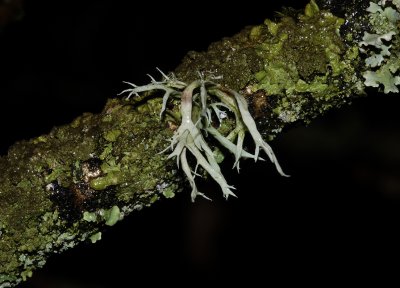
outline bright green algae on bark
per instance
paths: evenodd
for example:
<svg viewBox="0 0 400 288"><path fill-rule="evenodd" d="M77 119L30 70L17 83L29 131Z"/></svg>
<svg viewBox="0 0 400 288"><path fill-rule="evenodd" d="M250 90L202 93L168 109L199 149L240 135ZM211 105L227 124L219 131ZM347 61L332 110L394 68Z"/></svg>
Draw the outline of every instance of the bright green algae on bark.
<svg viewBox="0 0 400 288"><path fill-rule="evenodd" d="M177 184L179 180L174 167L169 165L165 154L159 154L168 144L168 140L172 134L165 121L160 121L158 116L161 108L161 99L153 99L138 107L134 107L125 100L110 100L101 114L86 114L78 118L69 125L55 128L49 134L27 141L20 142L11 147L7 155L0 158L0 248L0 287L6 287L11 283L15 284L31 275L34 268L43 266L48 254L63 251L88 238L94 241L102 235L97 232L105 225L111 226L131 211L151 204L164 194L170 197L178 190Z"/></svg>

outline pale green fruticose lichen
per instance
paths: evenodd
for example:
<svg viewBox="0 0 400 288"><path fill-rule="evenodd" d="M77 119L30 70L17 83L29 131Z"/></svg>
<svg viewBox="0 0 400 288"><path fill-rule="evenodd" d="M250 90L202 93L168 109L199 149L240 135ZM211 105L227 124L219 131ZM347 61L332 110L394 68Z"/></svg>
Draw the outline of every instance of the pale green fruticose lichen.
<svg viewBox="0 0 400 288"><path fill-rule="evenodd" d="M266 153L281 175L286 176L282 170L270 146L262 138L253 118L249 112L247 102L240 93L215 83L210 79L204 79L202 74L199 79L187 84L178 80L173 76L169 77L160 71L163 77L163 81L157 81L150 76L151 84L140 86L127 82L125 82L133 87L125 90L121 93L128 93L128 99L133 95L139 96L139 93L160 90L164 91L163 100L160 116L167 112L167 103L170 98L180 98L180 118L175 121L181 121L180 126L175 130L170 146L163 151L172 150L169 158L176 157L177 165L183 170L192 188L191 196L193 201L199 194L209 200L209 198L199 191L195 182L195 177L199 175L196 167L201 166L219 185L225 198L236 195L231 190L235 188L229 185L222 173L215 154L206 140L209 134L236 157L234 165L239 171L239 160L243 158L262 159L258 157L260 148ZM235 119L236 126L227 136L223 136L214 126L218 124L213 119L217 119L220 125L228 116L229 112ZM255 153L251 154L242 148L246 130L251 134L255 144ZM190 168L187 152L189 151L197 161L194 171Z"/></svg>
<svg viewBox="0 0 400 288"><path fill-rule="evenodd" d="M399 93L398 85L400 85L400 78L399 74L400 66L400 44L398 23L400 19L400 0L388 1L370 2L370 6L368 7L369 17L373 33L365 32L362 41L359 43L360 47L360 51L366 55L365 64L367 70L362 74L365 79L364 85L372 87L380 87L382 84L384 93Z"/></svg>

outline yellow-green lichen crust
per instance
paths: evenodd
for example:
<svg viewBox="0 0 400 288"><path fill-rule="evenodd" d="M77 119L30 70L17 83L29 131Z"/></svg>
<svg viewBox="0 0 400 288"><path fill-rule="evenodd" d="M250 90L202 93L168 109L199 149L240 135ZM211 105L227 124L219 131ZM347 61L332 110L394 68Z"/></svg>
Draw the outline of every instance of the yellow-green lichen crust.
<svg viewBox="0 0 400 288"><path fill-rule="evenodd" d="M257 49L257 53L262 57L264 65L263 69L256 73L255 77L257 81L248 87L254 92L264 90L269 95L278 96L277 106L273 110L277 117L286 124L302 119L309 119L343 102L343 98L349 97L354 91L363 89L355 69L355 63L358 58L358 45L349 46L345 44L340 33L341 26L345 23L344 19L338 17L327 11L320 10L313 0L306 7L304 13L299 15L297 19L285 16L275 22L266 19L265 24L256 28L260 33L253 33L253 37L259 38L262 42Z"/></svg>
<svg viewBox="0 0 400 288"><path fill-rule="evenodd" d="M30 276L33 270L44 265L48 255L73 247L86 238L94 242L101 238L100 230L107 226L111 226L134 209L138 209L151 204L165 194L170 198L178 189L179 179L176 175L173 161L167 161L167 154L159 153L169 145L168 139L173 135L165 121L160 120L161 99L153 99L138 107L134 107L127 101L115 99L108 102L102 113L96 115L87 113L65 126L54 128L50 133L28 141L19 142L11 147L7 155L0 158L0 247L0 288L16 284Z"/></svg>

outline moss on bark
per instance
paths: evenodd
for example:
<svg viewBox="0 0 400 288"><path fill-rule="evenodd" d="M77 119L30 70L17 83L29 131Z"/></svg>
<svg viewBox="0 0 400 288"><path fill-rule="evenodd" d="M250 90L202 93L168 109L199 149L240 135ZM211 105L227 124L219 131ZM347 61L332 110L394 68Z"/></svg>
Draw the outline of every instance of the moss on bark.
<svg viewBox="0 0 400 288"><path fill-rule="evenodd" d="M134 107L126 101L115 99L108 102L102 113L96 115L88 113L74 120L71 124L55 128L48 134L30 140L17 143L11 147L7 155L0 158L0 187L0 283L12 282L16 283L30 275L32 270L43 265L49 254L65 250L94 235L99 237L98 233L104 225L112 225L134 209L138 210L149 205L161 197L169 197L179 189L178 184L180 178L171 162L166 161L166 155L158 153L165 148L173 132L167 128L165 121L160 121L158 117L161 106L160 99L151 100L139 107Z"/></svg>

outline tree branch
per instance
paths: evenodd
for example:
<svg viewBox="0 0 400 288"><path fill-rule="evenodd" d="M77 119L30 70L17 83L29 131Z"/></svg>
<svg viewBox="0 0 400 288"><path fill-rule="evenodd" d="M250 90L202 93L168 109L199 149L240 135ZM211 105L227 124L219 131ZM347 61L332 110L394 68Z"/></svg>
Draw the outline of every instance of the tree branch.
<svg viewBox="0 0 400 288"><path fill-rule="evenodd" d="M311 1L301 13L288 10L275 20L266 20L264 24L246 28L236 35L212 44L207 52L190 52L175 71L175 76L165 74L161 80L151 79L150 85L127 88L130 98L110 99L100 114L83 114L68 125L55 128L48 134L14 144L0 160L0 287L12 286L31 276L34 269L42 267L49 255L67 250L86 240L95 242L101 238L101 231L107 226L111 226L133 211L150 205L161 198L171 198L189 182L192 187L192 199L201 194L195 184L195 177L209 175L220 185L226 197L233 194L225 180L218 164L230 153L234 153L236 166L240 158L260 159L257 152L242 146L245 132L253 136L256 148L261 147L276 165L277 161L266 140L271 140L286 127L298 121L308 122L332 108L337 108L364 94L365 86L381 88L385 93L398 92L397 87L400 82L398 74L399 37L396 24L400 18L398 1L335 1ZM162 152L171 146L171 155ZM196 162L204 169L196 170Z"/></svg>

